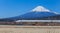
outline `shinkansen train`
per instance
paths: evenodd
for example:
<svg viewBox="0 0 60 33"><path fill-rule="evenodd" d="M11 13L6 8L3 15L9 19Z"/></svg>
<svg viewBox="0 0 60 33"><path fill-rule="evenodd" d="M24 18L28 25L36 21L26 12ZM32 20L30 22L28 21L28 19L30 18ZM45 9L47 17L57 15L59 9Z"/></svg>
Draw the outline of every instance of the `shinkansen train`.
<svg viewBox="0 0 60 33"><path fill-rule="evenodd" d="M60 22L60 20L16 20L18 21L14 21L17 22Z"/></svg>
<svg viewBox="0 0 60 33"><path fill-rule="evenodd" d="M9 21L5 22L0 22L0 25L21 25L22 27L22 25L26 26L24 25L33 26L60 26L60 20L19 20L12 22L7 22Z"/></svg>

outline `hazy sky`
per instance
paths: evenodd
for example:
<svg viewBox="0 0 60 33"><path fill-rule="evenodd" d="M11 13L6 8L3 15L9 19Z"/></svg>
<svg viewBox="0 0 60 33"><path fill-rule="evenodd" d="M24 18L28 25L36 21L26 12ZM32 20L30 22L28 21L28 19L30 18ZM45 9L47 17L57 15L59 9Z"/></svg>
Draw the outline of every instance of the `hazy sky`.
<svg viewBox="0 0 60 33"><path fill-rule="evenodd" d="M43 6L48 9L52 11L60 13L60 0L0 0L0 18L4 18L17 16L25 13L28 12L37 6L40 6L38 5Z"/></svg>

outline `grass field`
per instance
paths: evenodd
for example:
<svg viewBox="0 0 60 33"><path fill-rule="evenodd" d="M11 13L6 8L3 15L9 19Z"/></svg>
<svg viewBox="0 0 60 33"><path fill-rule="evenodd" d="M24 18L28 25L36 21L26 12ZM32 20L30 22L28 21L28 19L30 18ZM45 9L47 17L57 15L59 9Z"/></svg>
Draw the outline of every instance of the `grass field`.
<svg viewBox="0 0 60 33"><path fill-rule="evenodd" d="M60 26L25 26L13 25L0 25L0 33L60 33Z"/></svg>

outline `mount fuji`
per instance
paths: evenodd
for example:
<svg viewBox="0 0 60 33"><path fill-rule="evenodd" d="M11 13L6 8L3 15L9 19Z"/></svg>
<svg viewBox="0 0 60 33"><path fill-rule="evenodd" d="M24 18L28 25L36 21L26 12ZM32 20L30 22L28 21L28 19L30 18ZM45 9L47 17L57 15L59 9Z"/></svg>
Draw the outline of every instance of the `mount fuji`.
<svg viewBox="0 0 60 33"><path fill-rule="evenodd" d="M52 16L56 16L60 15L59 13L53 12L49 10L42 6L37 6L37 7L33 9L29 12L25 14L14 17L10 18L6 18L2 20L6 20L15 21L18 20L41 20L41 18L49 17Z"/></svg>
<svg viewBox="0 0 60 33"><path fill-rule="evenodd" d="M54 12L51 11L47 9L42 6L37 6L37 7L31 10L32 11L25 14L18 16L19 19L24 20L24 19L27 20L33 20L45 17L53 16L60 15L58 13Z"/></svg>

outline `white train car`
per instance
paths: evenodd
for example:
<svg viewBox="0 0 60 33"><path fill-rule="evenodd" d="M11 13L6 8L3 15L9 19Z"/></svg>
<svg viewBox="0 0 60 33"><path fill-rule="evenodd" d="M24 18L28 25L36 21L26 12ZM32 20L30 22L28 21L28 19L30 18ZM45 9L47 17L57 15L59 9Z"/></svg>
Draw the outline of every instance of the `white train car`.
<svg viewBox="0 0 60 33"><path fill-rule="evenodd" d="M16 20L18 21L14 21L17 22L60 22L60 20Z"/></svg>

